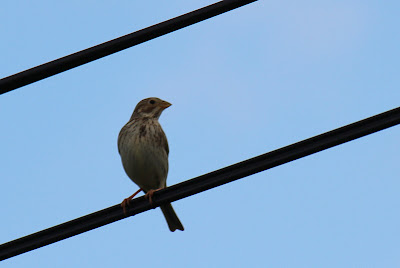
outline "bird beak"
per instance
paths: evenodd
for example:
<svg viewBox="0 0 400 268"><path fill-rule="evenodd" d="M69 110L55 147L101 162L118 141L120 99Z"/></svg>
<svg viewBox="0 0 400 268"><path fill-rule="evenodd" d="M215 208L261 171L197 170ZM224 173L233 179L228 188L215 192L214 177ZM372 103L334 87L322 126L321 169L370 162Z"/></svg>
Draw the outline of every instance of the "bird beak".
<svg viewBox="0 0 400 268"><path fill-rule="evenodd" d="M161 107L164 109L165 109L171 106L172 104L168 102L164 101L163 101L158 105Z"/></svg>

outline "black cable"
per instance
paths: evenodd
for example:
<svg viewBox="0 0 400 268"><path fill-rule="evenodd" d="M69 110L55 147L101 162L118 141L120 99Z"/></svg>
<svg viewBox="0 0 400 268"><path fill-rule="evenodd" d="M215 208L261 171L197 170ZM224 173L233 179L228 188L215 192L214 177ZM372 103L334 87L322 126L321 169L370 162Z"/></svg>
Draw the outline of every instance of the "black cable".
<svg viewBox="0 0 400 268"><path fill-rule="evenodd" d="M153 198L153 205L149 204L148 200L143 197L137 198L131 201L127 214L132 216L151 209L163 204L175 201L239 179L283 164L294 160L367 135L395 125L400 124L400 107L319 135L282 148L247 160L198 177L191 179L156 192ZM105 209L82 217L0 245L0 261L23 253L61 240L113 222L125 218L120 204Z"/></svg>
<svg viewBox="0 0 400 268"><path fill-rule="evenodd" d="M10 76L0 79L0 94L2 94L23 86L30 84L54 75L90 62L109 55L153 39L180 29L215 16L256 1L258 0L224 0L216 3L180 16L149 27L115 39L75 53L32 68Z"/></svg>

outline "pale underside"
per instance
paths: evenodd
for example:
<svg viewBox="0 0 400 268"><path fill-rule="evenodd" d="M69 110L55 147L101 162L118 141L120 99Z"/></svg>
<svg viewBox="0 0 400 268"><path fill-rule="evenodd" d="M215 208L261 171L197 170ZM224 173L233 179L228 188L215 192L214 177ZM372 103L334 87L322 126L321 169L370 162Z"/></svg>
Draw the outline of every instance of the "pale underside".
<svg viewBox="0 0 400 268"><path fill-rule="evenodd" d="M167 144L167 139L159 124L155 119L147 128L145 135L139 135L141 124L131 122L126 125L121 131L118 143L123 166L130 179L146 192L152 189L157 189L166 187L166 180L168 172L168 154L163 143ZM160 135L162 138L162 142L154 142L148 143L149 139L160 139ZM159 131L163 134L161 136Z"/></svg>

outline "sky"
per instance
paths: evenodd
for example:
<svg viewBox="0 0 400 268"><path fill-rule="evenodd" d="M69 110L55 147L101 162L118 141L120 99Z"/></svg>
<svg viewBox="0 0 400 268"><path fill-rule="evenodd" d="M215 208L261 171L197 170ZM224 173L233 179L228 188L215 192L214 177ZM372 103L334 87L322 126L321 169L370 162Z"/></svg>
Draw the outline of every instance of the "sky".
<svg viewBox="0 0 400 268"><path fill-rule="evenodd" d="M169 186L397 107L400 96L400 52L399 1L355 0L339 1L294 0L274 1L261 0L254 3L0 96L0 201L1 207L0 244L117 204L138 189L124 173L117 149L117 136L138 102L147 97L158 97L174 104L163 112L160 121L168 137L170 150ZM400 267L399 163L400 127L391 128L173 203L175 209L185 228L184 232L170 232L159 209L152 210L3 261L1 267L319 267ZM155 24L213 3L207 0L135 1L35 1L3 0L0 12L0 77L4 77Z"/></svg>

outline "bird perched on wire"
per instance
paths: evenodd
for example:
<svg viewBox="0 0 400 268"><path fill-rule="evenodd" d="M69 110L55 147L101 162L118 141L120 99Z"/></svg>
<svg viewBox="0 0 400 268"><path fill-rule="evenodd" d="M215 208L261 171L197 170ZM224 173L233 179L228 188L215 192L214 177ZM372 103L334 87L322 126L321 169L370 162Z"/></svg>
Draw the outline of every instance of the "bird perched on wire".
<svg viewBox="0 0 400 268"><path fill-rule="evenodd" d="M121 205L126 215L126 207L134 196L142 190L145 192L145 196L152 202L152 197L155 191L166 187L166 182L168 171L168 160L169 148L166 136L158 120L164 109L168 108L171 104L158 98L153 97L142 100L137 104L129 121L121 130L118 137L118 148L124 169L130 179L141 188L129 197L123 200ZM171 204L166 204L160 206L169 227L172 232L177 229L183 231L184 229Z"/></svg>

